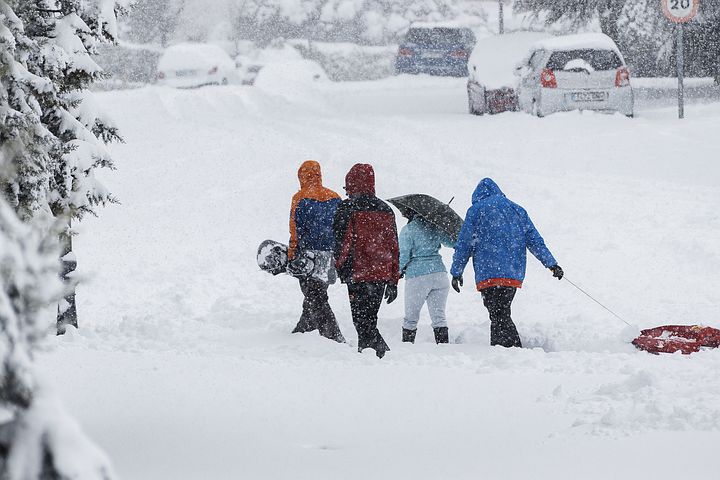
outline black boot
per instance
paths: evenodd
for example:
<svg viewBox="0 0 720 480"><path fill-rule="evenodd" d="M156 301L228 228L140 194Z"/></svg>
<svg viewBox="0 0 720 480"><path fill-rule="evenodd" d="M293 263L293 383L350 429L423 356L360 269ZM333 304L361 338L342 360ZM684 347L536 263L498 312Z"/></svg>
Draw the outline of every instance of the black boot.
<svg viewBox="0 0 720 480"><path fill-rule="evenodd" d="M403 328L402 331L402 342L414 343L417 331L418 330L411 330Z"/></svg>
<svg viewBox="0 0 720 480"><path fill-rule="evenodd" d="M436 342L436 344L447 343L445 344L449 343L449 336L448 327L439 327L433 329Z"/></svg>

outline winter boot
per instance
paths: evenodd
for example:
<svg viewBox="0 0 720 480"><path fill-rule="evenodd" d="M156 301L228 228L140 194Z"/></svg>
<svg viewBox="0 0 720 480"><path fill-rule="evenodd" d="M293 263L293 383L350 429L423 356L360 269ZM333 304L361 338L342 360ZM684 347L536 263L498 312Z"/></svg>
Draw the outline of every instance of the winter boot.
<svg viewBox="0 0 720 480"><path fill-rule="evenodd" d="M448 327L438 327L433 329L436 342L436 344L449 343L449 336Z"/></svg>
<svg viewBox="0 0 720 480"><path fill-rule="evenodd" d="M417 331L418 330L411 330L403 328L402 331L402 342L414 343Z"/></svg>

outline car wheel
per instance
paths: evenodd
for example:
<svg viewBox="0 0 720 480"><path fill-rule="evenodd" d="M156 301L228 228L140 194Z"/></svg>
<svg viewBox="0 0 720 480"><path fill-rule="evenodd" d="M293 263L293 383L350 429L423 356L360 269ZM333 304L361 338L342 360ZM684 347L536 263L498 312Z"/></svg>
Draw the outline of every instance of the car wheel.
<svg viewBox="0 0 720 480"><path fill-rule="evenodd" d="M544 117L544 115L540 109L538 103L535 99L533 99L532 104L532 114L537 117L540 118Z"/></svg>
<svg viewBox="0 0 720 480"><path fill-rule="evenodd" d="M475 108L474 102L471 95L469 91L468 92L468 112L472 115L476 115L478 114Z"/></svg>

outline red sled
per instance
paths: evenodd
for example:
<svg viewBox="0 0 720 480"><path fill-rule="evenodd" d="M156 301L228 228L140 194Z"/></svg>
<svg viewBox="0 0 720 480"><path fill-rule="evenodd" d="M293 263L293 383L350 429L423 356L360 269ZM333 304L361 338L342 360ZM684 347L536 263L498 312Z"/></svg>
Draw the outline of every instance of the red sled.
<svg viewBox="0 0 720 480"><path fill-rule="evenodd" d="M689 354L700 351L703 348L716 348L720 347L720 330L715 328L696 325L687 326L679 325L668 325L642 330L641 335L632 341L637 348L654 354L665 353L674 353L679 351L683 354Z"/></svg>

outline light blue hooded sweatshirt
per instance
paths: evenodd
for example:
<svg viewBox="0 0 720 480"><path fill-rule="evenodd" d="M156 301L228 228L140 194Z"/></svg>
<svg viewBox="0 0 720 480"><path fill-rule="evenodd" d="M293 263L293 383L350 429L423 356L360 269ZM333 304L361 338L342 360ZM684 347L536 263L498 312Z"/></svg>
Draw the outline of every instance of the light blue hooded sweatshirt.
<svg viewBox="0 0 720 480"><path fill-rule="evenodd" d="M413 278L434 273L447 272L438 249L443 245L451 248L455 245L450 238L436 227L417 216L403 227L399 235L400 259L400 271L404 273L406 278Z"/></svg>

